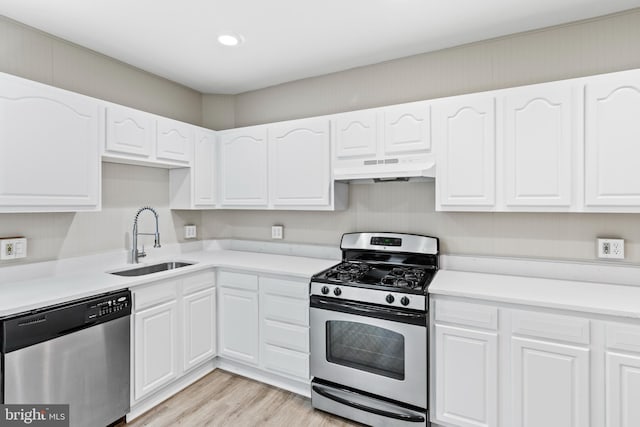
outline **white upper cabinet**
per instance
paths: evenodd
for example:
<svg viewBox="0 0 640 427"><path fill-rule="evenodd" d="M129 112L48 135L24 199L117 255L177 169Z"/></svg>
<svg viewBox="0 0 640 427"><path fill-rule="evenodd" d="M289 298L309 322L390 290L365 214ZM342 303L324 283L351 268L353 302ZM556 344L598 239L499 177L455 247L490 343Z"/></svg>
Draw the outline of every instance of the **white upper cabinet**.
<svg viewBox="0 0 640 427"><path fill-rule="evenodd" d="M174 168L170 170L170 205L172 209L211 209L216 207L217 201L217 163L218 157L216 141L216 131L194 127L194 141L191 167Z"/></svg>
<svg viewBox="0 0 640 427"><path fill-rule="evenodd" d="M377 153L378 123L378 115L377 110L365 110L341 115L337 117L335 121L336 131L336 158L352 158L356 157L363 158L375 157Z"/></svg>
<svg viewBox="0 0 640 427"><path fill-rule="evenodd" d="M437 145L436 206L438 210L448 210L448 207L471 207L475 210L493 210L495 203L496 170L495 159L495 98L491 95L475 95L471 96L462 96L443 101L434 105L434 133Z"/></svg>
<svg viewBox="0 0 640 427"><path fill-rule="evenodd" d="M182 122L165 118L158 118L157 123L157 147L156 158L165 160L188 163L190 159L191 149L193 142L193 126Z"/></svg>
<svg viewBox="0 0 640 427"><path fill-rule="evenodd" d="M589 210L599 210L640 211L640 205L640 119L640 69L627 72L617 73L587 78L585 86L585 102L586 106L585 129L585 205Z"/></svg>
<svg viewBox="0 0 640 427"><path fill-rule="evenodd" d="M267 141L267 130L266 125L220 133L220 170L221 202L223 206L252 207L264 207L268 206Z"/></svg>
<svg viewBox="0 0 640 427"><path fill-rule="evenodd" d="M385 107L351 112L335 115L333 121L335 145L334 166L334 177L339 180L409 177L433 177L434 162L431 139L431 107L429 102L416 102Z"/></svg>
<svg viewBox="0 0 640 427"><path fill-rule="evenodd" d="M142 158L150 158L153 154L153 146L155 139L155 130L156 124L154 116L148 113L130 108L111 104L106 106L106 140L105 151L107 152L138 156Z"/></svg>
<svg viewBox="0 0 640 427"><path fill-rule="evenodd" d="M298 120L269 126L269 167L271 204L275 207L284 206L328 206L330 202L331 181L330 142L330 123L328 118Z"/></svg>
<svg viewBox="0 0 640 427"><path fill-rule="evenodd" d="M574 101L574 83L562 82L531 86L502 92L504 105L502 120L504 135L503 145L504 189L506 207L562 207L567 209L572 205L574 185L573 186L575 163L573 150L576 140L577 122L576 107L580 107Z"/></svg>
<svg viewBox="0 0 640 427"><path fill-rule="evenodd" d="M194 206L212 207L216 202L216 162L217 158L216 147L216 137L215 132L202 129L198 129L195 133L194 153L192 166L193 182Z"/></svg>
<svg viewBox="0 0 640 427"><path fill-rule="evenodd" d="M430 106L424 103L412 103L414 104L399 105L383 108L384 124L384 151L385 155L392 155L401 153L422 152L431 152L431 131Z"/></svg>
<svg viewBox="0 0 640 427"><path fill-rule="evenodd" d="M98 210L100 206L100 189L101 169L99 147L104 138L100 132L101 107L96 100L52 87L0 73L0 212L37 212Z"/></svg>
<svg viewBox="0 0 640 427"><path fill-rule="evenodd" d="M106 136L103 155L105 161L137 164L172 168L173 167L184 167L190 165L195 126L149 113L115 104L106 103Z"/></svg>

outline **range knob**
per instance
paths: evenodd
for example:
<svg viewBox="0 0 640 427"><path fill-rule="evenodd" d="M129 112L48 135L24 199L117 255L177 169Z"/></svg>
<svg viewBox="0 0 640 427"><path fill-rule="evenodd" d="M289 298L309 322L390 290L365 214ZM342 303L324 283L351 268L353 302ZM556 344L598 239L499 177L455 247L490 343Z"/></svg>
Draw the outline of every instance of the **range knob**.
<svg viewBox="0 0 640 427"><path fill-rule="evenodd" d="M408 305L410 301L408 297L405 296L401 298L401 301L400 301L402 305L406 306Z"/></svg>
<svg viewBox="0 0 640 427"><path fill-rule="evenodd" d="M329 293L330 290L329 290L328 286L323 286L321 289L321 293L325 295Z"/></svg>
<svg viewBox="0 0 640 427"><path fill-rule="evenodd" d="M386 301L390 304L392 304L393 303L395 299L393 295L392 294L388 294L386 297Z"/></svg>
<svg viewBox="0 0 640 427"><path fill-rule="evenodd" d="M340 288L336 287L333 292L335 296L340 296L341 294L342 293Z"/></svg>

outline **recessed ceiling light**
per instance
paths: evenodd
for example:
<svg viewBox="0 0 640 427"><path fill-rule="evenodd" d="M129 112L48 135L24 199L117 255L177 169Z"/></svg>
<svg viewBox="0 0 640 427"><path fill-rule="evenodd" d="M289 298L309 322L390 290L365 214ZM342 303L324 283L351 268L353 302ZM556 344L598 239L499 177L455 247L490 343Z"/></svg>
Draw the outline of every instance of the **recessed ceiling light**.
<svg viewBox="0 0 640 427"><path fill-rule="evenodd" d="M239 45L242 41L242 37L237 35L231 34L221 34L223 35L219 35L217 40L221 44L225 46L235 46Z"/></svg>

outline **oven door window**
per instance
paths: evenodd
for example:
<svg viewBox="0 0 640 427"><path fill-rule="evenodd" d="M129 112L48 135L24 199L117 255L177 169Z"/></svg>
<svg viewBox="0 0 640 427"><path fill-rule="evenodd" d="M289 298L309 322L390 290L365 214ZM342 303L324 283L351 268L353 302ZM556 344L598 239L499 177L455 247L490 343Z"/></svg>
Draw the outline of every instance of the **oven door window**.
<svg viewBox="0 0 640 427"><path fill-rule="evenodd" d="M345 321L326 321L326 357L328 362L403 381L405 377L405 347L404 336L396 332L379 327L361 323Z"/></svg>

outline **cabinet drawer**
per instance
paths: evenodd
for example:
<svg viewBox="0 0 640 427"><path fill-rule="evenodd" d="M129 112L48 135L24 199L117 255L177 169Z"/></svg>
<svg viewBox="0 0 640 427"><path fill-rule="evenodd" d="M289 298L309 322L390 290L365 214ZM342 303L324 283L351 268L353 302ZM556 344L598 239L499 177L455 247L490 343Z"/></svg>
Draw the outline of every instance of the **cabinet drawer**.
<svg viewBox="0 0 640 427"><path fill-rule="evenodd" d="M183 295L188 295L198 291L206 289L215 286L215 273L212 271L203 272L197 273L187 276L183 280Z"/></svg>
<svg viewBox="0 0 640 427"><path fill-rule="evenodd" d="M264 367L269 370L306 380L309 380L309 358L308 354L294 351L267 344L264 345Z"/></svg>
<svg viewBox="0 0 640 427"><path fill-rule="evenodd" d="M544 313L513 310L512 315L512 333L526 336L553 339L578 344L588 345L590 341L590 323L588 319Z"/></svg>
<svg viewBox="0 0 640 427"><path fill-rule="evenodd" d="M309 329L306 327L287 324L264 319L263 324L263 336L265 343L274 345L301 352L309 352Z"/></svg>
<svg viewBox="0 0 640 427"><path fill-rule="evenodd" d="M309 290L309 280L303 280L278 279L274 278L260 278L260 286L261 292L274 295L282 295L299 299L308 300Z"/></svg>
<svg viewBox="0 0 640 427"><path fill-rule="evenodd" d="M258 279L257 275L251 274L230 272L228 271L222 271L218 273L218 283L223 287L229 287L254 291L258 291Z"/></svg>
<svg viewBox="0 0 640 427"><path fill-rule="evenodd" d="M288 297L288 296L261 293L261 309L263 318L283 322L289 323L301 326L309 326L309 312L308 301Z"/></svg>
<svg viewBox="0 0 640 427"><path fill-rule="evenodd" d="M436 321L487 329L496 330L498 323L498 308L479 304L458 301L438 300L435 303L435 319Z"/></svg>
<svg viewBox="0 0 640 427"><path fill-rule="evenodd" d="M175 280L171 280L169 281L159 282L143 288L133 290L134 310L137 311L173 300L177 299L177 286L179 282Z"/></svg>
<svg viewBox="0 0 640 427"><path fill-rule="evenodd" d="M611 349L635 352L640 353L640 325L635 325L616 323L606 323L606 342L607 348Z"/></svg>

